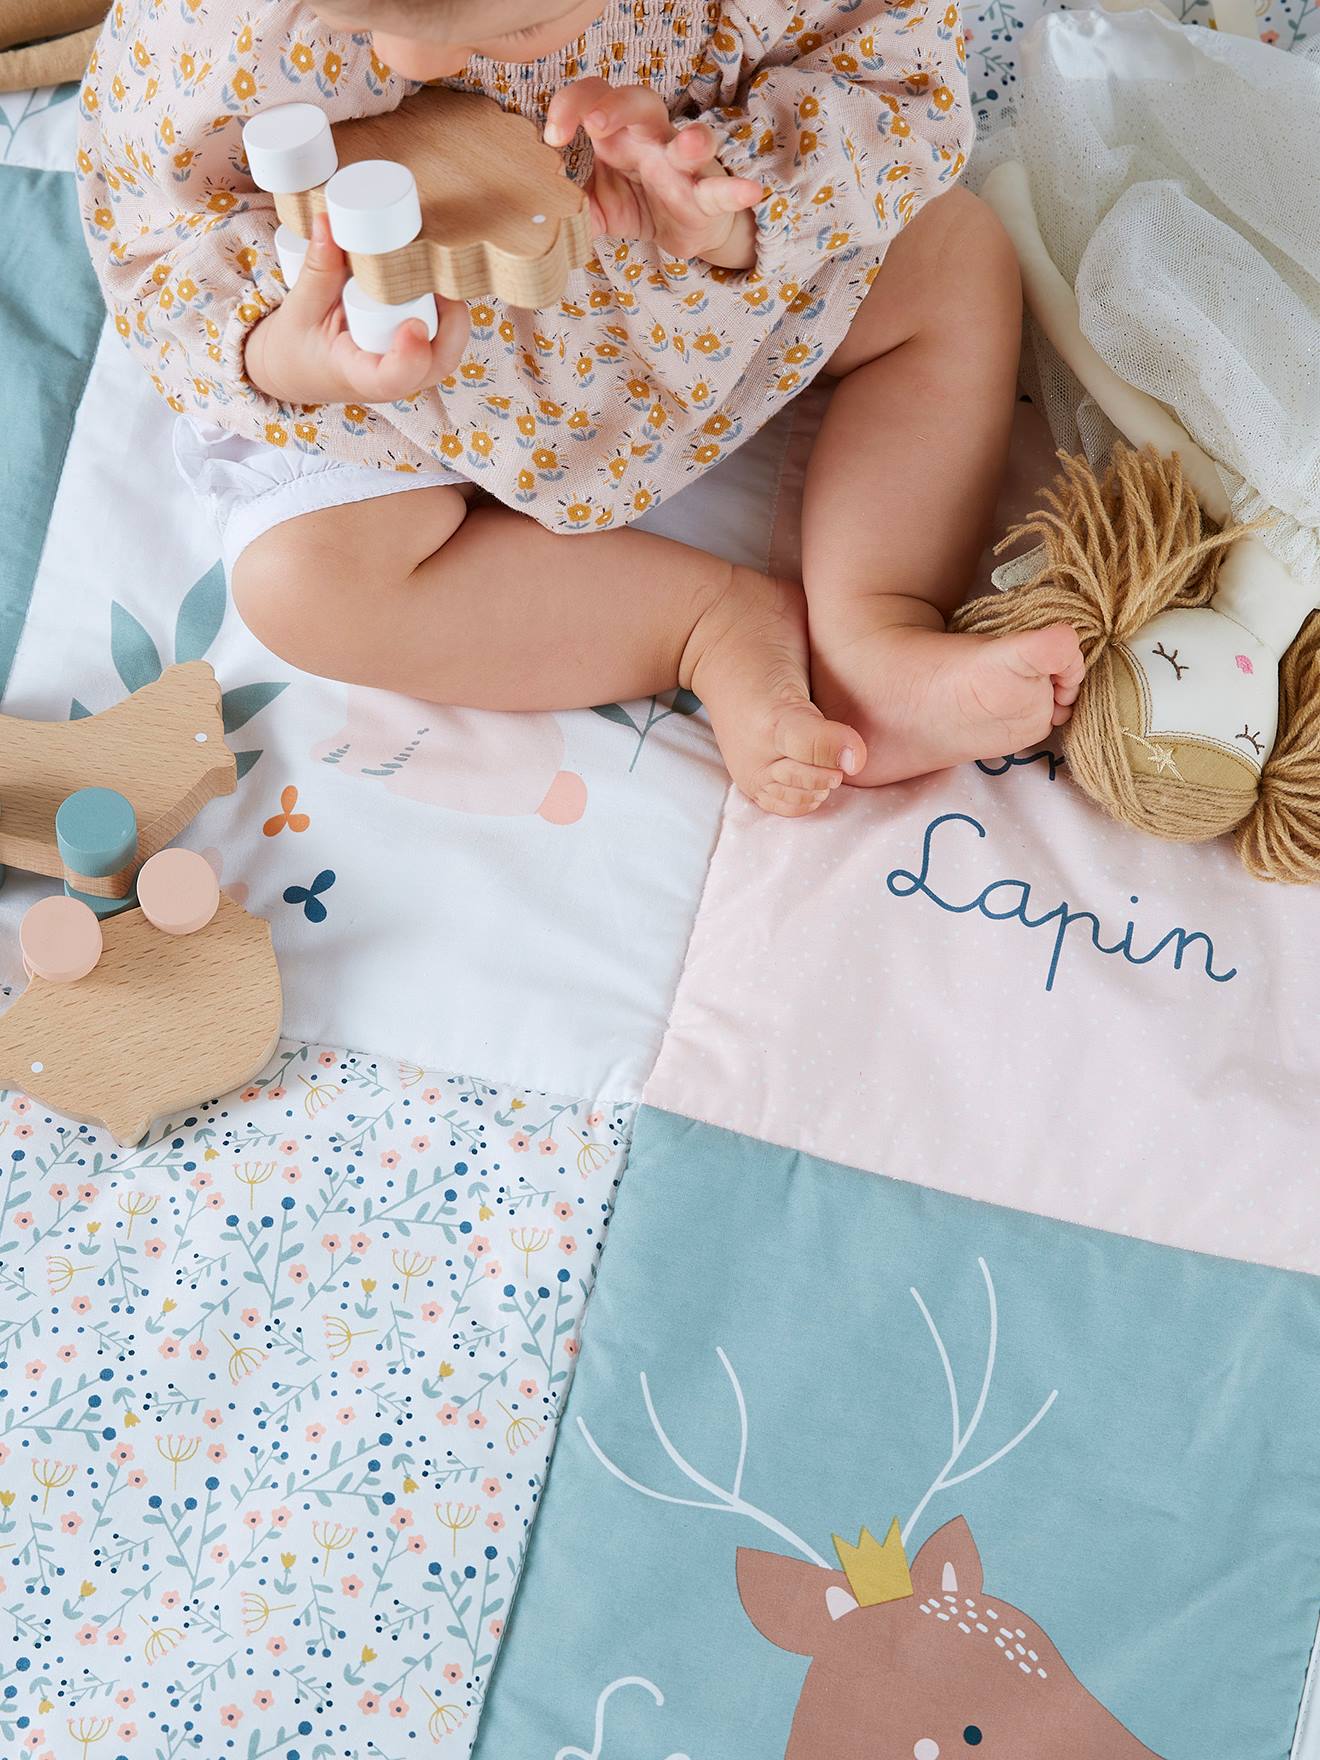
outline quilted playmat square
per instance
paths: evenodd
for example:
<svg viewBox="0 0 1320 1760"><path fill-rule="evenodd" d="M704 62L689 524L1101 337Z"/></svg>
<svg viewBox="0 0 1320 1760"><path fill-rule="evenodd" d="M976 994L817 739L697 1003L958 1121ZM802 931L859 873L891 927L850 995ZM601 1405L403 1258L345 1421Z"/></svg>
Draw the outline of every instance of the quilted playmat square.
<svg viewBox="0 0 1320 1760"><path fill-rule="evenodd" d="M584 1332L584 1352L477 1753L481 1760L843 1760L872 1754L925 1760L1065 1754L1072 1760L1280 1760L1293 1741L1316 1621L1320 1542L1320 1473L1312 1443L1320 1416L1320 1288L1307 1277L1164 1249L878 1178L644 1108Z"/></svg>

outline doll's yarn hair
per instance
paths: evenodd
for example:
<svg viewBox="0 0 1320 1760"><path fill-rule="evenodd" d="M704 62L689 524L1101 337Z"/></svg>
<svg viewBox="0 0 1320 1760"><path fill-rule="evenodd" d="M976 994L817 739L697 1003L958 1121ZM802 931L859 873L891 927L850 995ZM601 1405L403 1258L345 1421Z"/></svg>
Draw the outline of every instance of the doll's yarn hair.
<svg viewBox="0 0 1320 1760"><path fill-rule="evenodd" d="M1119 445L1101 476L1081 457L1061 456L1062 474L1044 495L1042 508L1008 534L999 548L1028 537L1042 548L1040 565L1022 585L973 600L956 614L954 628L987 636L1069 622L1077 632L1085 663L1084 683L1062 740L1069 768L1077 784L1113 818L1173 841L1204 841L1232 832L1242 861L1260 879L1302 883L1320 880L1320 615L1311 616L1282 662L1279 736L1258 784L1244 771L1241 785L1215 786L1164 775L1135 775L1130 767L1121 701L1131 699L1126 660L1117 650L1162 610L1205 605L1214 594L1220 561L1242 528L1218 530L1205 520L1177 459Z"/></svg>

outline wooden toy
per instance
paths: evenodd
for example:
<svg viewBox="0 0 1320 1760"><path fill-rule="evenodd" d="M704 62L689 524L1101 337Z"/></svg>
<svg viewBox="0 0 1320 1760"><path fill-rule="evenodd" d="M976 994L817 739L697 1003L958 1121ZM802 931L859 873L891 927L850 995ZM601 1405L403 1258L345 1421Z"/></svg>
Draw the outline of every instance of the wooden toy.
<svg viewBox="0 0 1320 1760"><path fill-rule="evenodd" d="M215 872L203 856L185 848L171 848L162 851L145 863L138 876L137 893L139 906L146 917L158 930L171 935L189 935L198 932L212 920L219 908L220 890Z"/></svg>
<svg viewBox="0 0 1320 1760"><path fill-rule="evenodd" d="M97 914L84 902L65 896L52 896L39 901L26 912L20 925L19 938L25 969L29 977L39 976L51 983L69 983L84 977L96 966L103 950L103 934Z"/></svg>
<svg viewBox="0 0 1320 1760"><path fill-rule="evenodd" d="M105 788L86 788L75 791L60 804L55 817L56 846L67 874L77 874L81 881L132 872L137 865L137 819L131 803L119 792ZM104 916L132 906L132 890L125 897L101 898L93 894L83 895L66 880L66 890L71 897L81 897L95 915Z"/></svg>
<svg viewBox="0 0 1320 1760"><path fill-rule="evenodd" d="M314 216L328 210L335 239L347 251L359 299L395 309L435 295L464 301L489 294L513 306L537 308L560 299L568 277L591 254L590 226L585 195L565 175L560 155L542 141L533 124L481 95L428 86L391 112L331 126L315 105L290 105L260 112L245 125L244 142L254 183L274 194L285 240L309 238Z"/></svg>
<svg viewBox="0 0 1320 1760"><path fill-rule="evenodd" d="M218 684L208 663L196 661L168 668L159 679L101 714L66 723L44 723L0 715L0 863L65 880L71 891L85 898L123 901L131 896L138 866L172 840L210 799L233 792L237 784L236 761L225 743ZM100 831L110 837L113 816L85 824L86 801L65 821L66 843L75 863L88 861L96 871L86 873L62 857L56 821L67 798L86 790L111 791L128 802L136 821L136 847L117 868L107 870L104 843L99 861L92 847Z"/></svg>
<svg viewBox="0 0 1320 1760"><path fill-rule="evenodd" d="M195 933L161 932L140 909L131 909L95 925L104 939L99 961L76 981L54 981L36 971L47 945L45 920L26 930L33 914L77 902L53 898L33 907L25 919L24 946L30 941L39 954L29 986L0 1020L0 1086L13 1087L73 1118L102 1125L122 1144L139 1142L153 1122L244 1084L266 1064L279 1038L282 1009L281 986L268 923L249 914L230 897L220 893L213 917ZM74 938L63 923L55 963L66 977Z"/></svg>

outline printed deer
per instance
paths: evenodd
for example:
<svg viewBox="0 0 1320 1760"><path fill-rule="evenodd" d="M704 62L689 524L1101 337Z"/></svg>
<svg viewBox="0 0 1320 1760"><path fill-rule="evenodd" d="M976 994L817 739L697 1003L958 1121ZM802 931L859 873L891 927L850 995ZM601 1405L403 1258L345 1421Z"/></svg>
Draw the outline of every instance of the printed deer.
<svg viewBox="0 0 1320 1760"><path fill-rule="evenodd" d="M856 1547L834 1537L842 1569L835 1570L801 1535L742 1495L748 1440L748 1413L742 1386L724 1350L716 1350L737 1404L740 1434L736 1466L729 1486L713 1481L683 1456L660 1422L645 1372L638 1377L649 1423L668 1460L705 1496L685 1498L644 1485L606 1455L580 1416L577 1428L600 1464L629 1488L660 1503L750 1518L801 1556L739 1549L736 1564L737 1589L745 1612L760 1633L781 1649L811 1658L783 1760L954 1760L978 1749L978 1760L1160 1760L1083 1687L1040 1625L1016 1606L984 1588L981 1559L967 1522L959 1515L932 1534L908 1564L906 1545L932 1499L977 1476L1013 1452L1052 1409L1057 1389L1009 1441L972 1466L962 1464L988 1403L998 1347L998 1303L990 1267L978 1259L988 1302L988 1343L979 1394L970 1418L963 1422L957 1379L942 1335L919 1290L910 1290L937 1350L951 1405L951 1452L901 1530L896 1518L883 1545L864 1529Z"/></svg>
<svg viewBox="0 0 1320 1760"><path fill-rule="evenodd" d="M952 1760L975 1751L986 1760L1061 1755L1081 1760L1159 1760L1086 1690L1039 1625L1018 1608L983 1588L981 1560L967 1522L958 1516L929 1537L911 1564L912 1595L873 1606L859 1606L844 1573L773 1553L739 1549L736 1578L743 1607L760 1633L782 1649L811 1658L783 1760L852 1760L866 1755L887 1760Z"/></svg>

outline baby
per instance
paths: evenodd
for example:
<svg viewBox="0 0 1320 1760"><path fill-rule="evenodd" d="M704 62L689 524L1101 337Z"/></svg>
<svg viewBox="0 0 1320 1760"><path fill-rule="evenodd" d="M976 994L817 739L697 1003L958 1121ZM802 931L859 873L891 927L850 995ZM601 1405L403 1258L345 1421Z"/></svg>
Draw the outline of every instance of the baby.
<svg viewBox="0 0 1320 1760"><path fill-rule="evenodd" d="M117 0L86 78L78 165L89 240L116 326L176 413L179 463L219 518L236 607L262 642L302 669L448 704L555 710L647 695L681 684L703 699L731 776L753 802L783 816L811 812L843 781L873 785L1020 748L1066 719L1082 676L1078 641L1066 625L989 640L945 631L987 537L1012 416L1020 323L1020 293L1012 248L990 211L958 184L972 132L955 0L656 0L315 0ZM382 357L355 348L339 309L347 269L322 220L293 291L286 291L273 252L273 199L253 190L242 152L241 124L263 106L310 99L334 120L387 110L432 79L483 92L535 120L589 193L596 252L555 310L444 303L435 340L415 321ZM800 583L736 566L632 523L726 457L819 374L834 382L806 474Z"/></svg>

